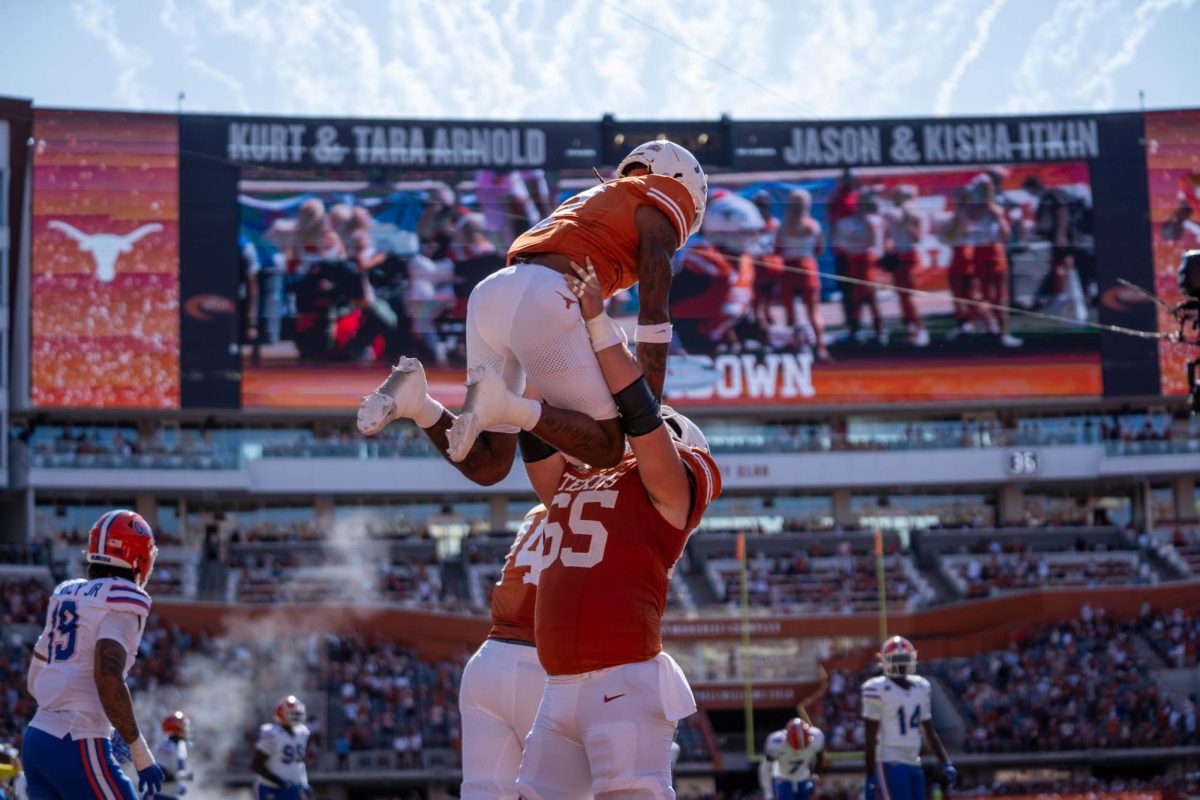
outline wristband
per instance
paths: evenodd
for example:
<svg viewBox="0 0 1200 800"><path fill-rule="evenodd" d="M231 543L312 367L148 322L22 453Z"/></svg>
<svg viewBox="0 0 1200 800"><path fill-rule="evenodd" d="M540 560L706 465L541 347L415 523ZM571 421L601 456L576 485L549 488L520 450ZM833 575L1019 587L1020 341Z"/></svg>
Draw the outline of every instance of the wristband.
<svg viewBox="0 0 1200 800"><path fill-rule="evenodd" d="M626 340L625 334L607 314L602 312L598 315L586 321L585 324L594 352L598 352L618 344L624 344Z"/></svg>
<svg viewBox="0 0 1200 800"><path fill-rule="evenodd" d="M154 764L155 762L144 736L139 735L137 740L129 744L132 760L136 770L140 772Z"/></svg>
<svg viewBox="0 0 1200 800"><path fill-rule="evenodd" d="M620 424L623 432L629 436L640 436L648 434L662 425L663 421L660 412L660 404L653 394L645 377L642 376L613 396L620 415Z"/></svg>
<svg viewBox="0 0 1200 800"><path fill-rule="evenodd" d="M635 330L634 341L640 343L668 344L672 341L673 327L670 322L649 325L638 324Z"/></svg>
<svg viewBox="0 0 1200 800"><path fill-rule="evenodd" d="M439 402L431 397L427 394L421 408L416 412L412 418L415 423L422 429L427 429L436 424L443 414L445 410L444 406Z"/></svg>
<svg viewBox="0 0 1200 800"><path fill-rule="evenodd" d="M541 461L555 454L559 451L531 432L523 430L518 433L518 440L523 462L530 463Z"/></svg>

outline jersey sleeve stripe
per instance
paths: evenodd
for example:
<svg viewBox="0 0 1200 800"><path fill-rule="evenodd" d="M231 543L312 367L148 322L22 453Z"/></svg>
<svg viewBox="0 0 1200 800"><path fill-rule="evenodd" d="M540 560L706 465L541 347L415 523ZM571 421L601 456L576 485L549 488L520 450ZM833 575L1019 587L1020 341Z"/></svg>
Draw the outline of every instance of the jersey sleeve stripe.
<svg viewBox="0 0 1200 800"><path fill-rule="evenodd" d="M151 598L144 590L122 587L115 587L110 590L110 596L125 596L136 597L147 601Z"/></svg>
<svg viewBox="0 0 1200 800"><path fill-rule="evenodd" d="M676 202L659 189L653 187L647 190L647 196L655 200L669 212L674 218L675 224L679 233L681 245L686 241L689 231L684 214Z"/></svg>
<svg viewBox="0 0 1200 800"><path fill-rule="evenodd" d="M696 455L694 459L703 471L705 481L706 503L712 502L714 496L715 482L713 473L705 457L701 455Z"/></svg>
<svg viewBox="0 0 1200 800"><path fill-rule="evenodd" d="M150 606L149 603L131 598L121 598L109 597L106 602L113 604L123 604L134 605L149 610Z"/></svg>

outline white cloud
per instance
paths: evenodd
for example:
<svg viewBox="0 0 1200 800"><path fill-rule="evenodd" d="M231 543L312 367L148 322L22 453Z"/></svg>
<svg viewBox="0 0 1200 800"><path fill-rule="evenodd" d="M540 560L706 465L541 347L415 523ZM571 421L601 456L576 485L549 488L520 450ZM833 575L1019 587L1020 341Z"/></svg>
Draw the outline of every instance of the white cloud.
<svg viewBox="0 0 1200 800"><path fill-rule="evenodd" d="M1046 110L1054 105L1055 95L1051 88L1063 84L1055 72L1070 73L1076 70L1093 23L1111 15L1113 3L1099 4L1091 0L1063 0L1055 6L1050 16L1035 29L1014 75L1014 88L1005 105L1005 111L1022 112Z"/></svg>
<svg viewBox="0 0 1200 800"><path fill-rule="evenodd" d="M939 87L933 112L941 117L950 114L952 97L969 65L979 57L987 43L993 23L1007 0L992 0L991 4L979 15L976 21L975 35L961 54L947 77Z"/></svg>
<svg viewBox="0 0 1200 800"><path fill-rule="evenodd" d="M121 105L136 109L144 107L142 75L152 62L146 51L125 42L119 32L115 12L112 6L102 0L77 0L71 4L72 13L76 22L86 33L100 41L105 47L117 70L116 86L113 94Z"/></svg>
<svg viewBox="0 0 1200 800"><path fill-rule="evenodd" d="M174 0L165 0L159 18L162 26L182 41L182 53L184 62L189 69L220 84L227 90L231 98L230 108L244 113L252 111L242 81L232 74L216 67L196 54L201 45L201 39L198 33L196 16L191 9L182 7ZM186 83L182 88L185 92L189 87Z"/></svg>
<svg viewBox="0 0 1200 800"><path fill-rule="evenodd" d="M1128 24L1122 26L1124 35L1117 48L1098 62L1081 88L1081 94L1095 109L1111 108L1115 99L1114 74L1132 63L1139 48L1161 15L1173 7L1187 7L1192 4L1191 0L1144 0L1137 8Z"/></svg>

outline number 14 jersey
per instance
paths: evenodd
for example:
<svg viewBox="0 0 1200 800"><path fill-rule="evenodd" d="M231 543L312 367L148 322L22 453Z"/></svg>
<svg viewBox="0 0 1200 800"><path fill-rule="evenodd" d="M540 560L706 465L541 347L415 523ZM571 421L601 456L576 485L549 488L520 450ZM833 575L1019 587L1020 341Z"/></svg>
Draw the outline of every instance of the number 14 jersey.
<svg viewBox="0 0 1200 800"><path fill-rule="evenodd" d="M699 522L710 502L721 493L721 478L716 464L706 452L678 445L679 451L692 482L692 506L683 530L675 528L662 517L649 499L643 477L632 454L611 470L566 469L550 508L543 535L545 541L535 614L536 641L539 659L549 675L572 675L653 659L662 649L660 625L665 606L670 575L692 531Z"/></svg>
<svg viewBox="0 0 1200 800"><path fill-rule="evenodd" d="M867 746L878 745L877 758L880 763L920 764L922 741L921 722L931 719L931 686L925 678L912 674L906 678L907 687L885 676L877 676L865 682L862 688L863 718L880 722L877 744L868 742Z"/></svg>

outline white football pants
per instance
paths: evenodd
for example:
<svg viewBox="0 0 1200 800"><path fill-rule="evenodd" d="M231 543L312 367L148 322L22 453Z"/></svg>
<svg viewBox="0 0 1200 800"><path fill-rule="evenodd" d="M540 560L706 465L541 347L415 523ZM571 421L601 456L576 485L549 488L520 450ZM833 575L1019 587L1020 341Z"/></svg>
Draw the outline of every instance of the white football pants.
<svg viewBox="0 0 1200 800"><path fill-rule="evenodd" d="M651 660L572 676L549 676L536 720L527 740L518 783L520 794L528 800L577 800L591 794L598 798L675 798L671 777L672 745L677 721L696 710L694 699L681 670L669 656L662 654Z"/></svg>
<svg viewBox="0 0 1200 800"><path fill-rule="evenodd" d="M469 369L486 364L495 368L511 391L521 395L527 379L549 404L559 408L578 411L597 420L614 419L618 414L616 405L600 370L581 314L578 299L571 293L564 275L537 264L519 264L499 270L476 285L469 296L466 326L467 361ZM496 426L497 432L516 433L517 429L511 426Z"/></svg>
<svg viewBox="0 0 1200 800"><path fill-rule="evenodd" d="M524 745L540 704L546 675L540 664L534 647L489 640L473 655L463 672L459 698L462 723L462 800L514 800L518 796L516 784Z"/></svg>

